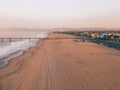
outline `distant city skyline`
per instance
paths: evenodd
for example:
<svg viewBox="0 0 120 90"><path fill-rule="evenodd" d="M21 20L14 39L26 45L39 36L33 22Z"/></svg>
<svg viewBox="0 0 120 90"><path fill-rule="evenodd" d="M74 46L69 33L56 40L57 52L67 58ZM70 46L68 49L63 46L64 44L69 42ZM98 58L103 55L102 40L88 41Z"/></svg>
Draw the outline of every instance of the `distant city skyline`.
<svg viewBox="0 0 120 90"><path fill-rule="evenodd" d="M93 27L102 28L100 27L107 28L120 28L120 0L2 0L4 1L0 1L0 28L23 28L82 28Z"/></svg>

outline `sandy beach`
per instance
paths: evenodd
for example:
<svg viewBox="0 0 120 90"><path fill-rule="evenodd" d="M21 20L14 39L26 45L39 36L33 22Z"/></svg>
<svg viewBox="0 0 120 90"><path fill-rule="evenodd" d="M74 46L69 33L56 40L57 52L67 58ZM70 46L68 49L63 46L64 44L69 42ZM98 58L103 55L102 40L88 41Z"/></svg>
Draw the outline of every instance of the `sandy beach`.
<svg viewBox="0 0 120 90"><path fill-rule="evenodd" d="M9 65L1 69L0 70L0 90L120 90L120 51L100 45L94 43L86 42L77 42L73 39L54 39L50 40L44 40L39 42L36 46L25 52L25 54L10 61ZM73 36L62 34L53 34L49 35L50 38L54 38L73 37Z"/></svg>

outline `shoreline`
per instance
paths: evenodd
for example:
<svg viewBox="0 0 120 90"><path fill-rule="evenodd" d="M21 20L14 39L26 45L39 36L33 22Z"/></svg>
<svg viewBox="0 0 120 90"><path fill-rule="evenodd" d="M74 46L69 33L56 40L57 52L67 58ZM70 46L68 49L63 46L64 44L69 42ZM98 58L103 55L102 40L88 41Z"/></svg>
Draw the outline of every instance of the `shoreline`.
<svg viewBox="0 0 120 90"><path fill-rule="evenodd" d="M0 69L3 68L8 65L10 61L24 54L24 51L19 51L15 52L5 57L0 60L1 64L0 62Z"/></svg>
<svg viewBox="0 0 120 90"><path fill-rule="evenodd" d="M28 51L33 48L37 46L38 44L44 40L44 38L39 40L35 43L37 44L31 47L26 50L22 50L24 51L20 50L10 54L9 55L2 58L1 57L0 64L1 62L0 69L7 67L8 64L9 66L9 63L13 60L14 60L23 55ZM2 63L3 63L3 64L2 65Z"/></svg>
<svg viewBox="0 0 120 90"><path fill-rule="evenodd" d="M10 66L8 65L11 65L14 61L18 62L15 60L19 60L18 59L23 57L29 52L31 52L33 54L32 50L33 52L33 48L34 49L40 45L42 43L43 43L45 38L36 42L38 43L34 46L32 48L31 46L28 50L22 51L24 52L20 55L13 58L8 61L8 64L2 67L0 67L0 70L6 68ZM117 51L115 50L120 51L117 49L113 48L103 45L101 45L97 43L93 42L88 42L91 43L92 43L102 47L105 49L109 49L113 50ZM26 59L33 56L34 55L31 55L28 57L23 58ZM68 35L69 36L75 37L76 36ZM65 35L67 34L63 34L61 35ZM76 40L75 38L74 40ZM78 43L79 43L79 42L78 41ZM8 57L9 57L9 56L8 55Z"/></svg>
<svg viewBox="0 0 120 90"><path fill-rule="evenodd" d="M6 64L2 66L0 66L0 70L7 67L10 63L15 62L13 61L21 57L27 53L28 52L30 52L28 51L34 48L39 45L42 41L43 40L38 40L40 41L37 41L36 45L32 47L31 47L27 50L24 51L20 51L21 53L20 55L14 56L12 58L11 55L13 55L17 54L16 52L12 53L9 55L3 58L4 59L0 61L2 61L7 60L7 64ZM19 51L16 51L18 52L19 55L19 52ZM11 58L9 59L10 56Z"/></svg>
<svg viewBox="0 0 120 90"><path fill-rule="evenodd" d="M0 79L0 80L5 78L6 77L7 77L17 72L19 72L19 71L27 60L28 60L33 56L35 52L33 51L37 48L40 48L41 46L42 43L43 45L44 40L39 40L37 44L34 46L25 51L23 51L23 54L14 58L10 60L9 61L7 65L1 68L0 69L0 73L2 72L4 73L0 74ZM9 71L8 72L9 69L11 70ZM16 65L15 67L13 66ZM9 68L13 68L11 69Z"/></svg>
<svg viewBox="0 0 120 90"><path fill-rule="evenodd" d="M45 89L50 90L52 89L50 88L55 88L51 90L74 90L72 89L74 88L77 90L82 90L87 89L92 90L95 88L98 90L104 89L107 90L111 88L115 90L119 89L120 87L120 86L116 86L116 83L120 84L119 77L119 68L120 70L119 65L120 61L119 59L120 51L110 48L93 43L89 42L74 42L76 41L69 39L71 40L61 40L55 39L57 40L44 40L40 41L37 45L26 51L23 55L18 57L13 60L10 61L9 65L8 65L4 68L0 69L0 89L5 90L6 90L8 86L10 90L47 90ZM49 37L60 38L65 37L72 37L69 35L51 34Z"/></svg>

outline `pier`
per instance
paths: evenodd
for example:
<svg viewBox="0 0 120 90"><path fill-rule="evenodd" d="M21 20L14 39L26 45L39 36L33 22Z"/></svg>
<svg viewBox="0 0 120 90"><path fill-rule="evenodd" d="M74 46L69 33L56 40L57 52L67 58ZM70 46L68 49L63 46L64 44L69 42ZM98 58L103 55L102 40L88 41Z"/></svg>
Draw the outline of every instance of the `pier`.
<svg viewBox="0 0 120 90"><path fill-rule="evenodd" d="M64 39L79 39L79 37L74 37L72 38L67 37L63 38L0 38L1 43L2 42L9 41L7 42L12 42L22 40L26 40L24 39L31 40L36 40L34 39L41 40L42 39L47 40L51 40Z"/></svg>

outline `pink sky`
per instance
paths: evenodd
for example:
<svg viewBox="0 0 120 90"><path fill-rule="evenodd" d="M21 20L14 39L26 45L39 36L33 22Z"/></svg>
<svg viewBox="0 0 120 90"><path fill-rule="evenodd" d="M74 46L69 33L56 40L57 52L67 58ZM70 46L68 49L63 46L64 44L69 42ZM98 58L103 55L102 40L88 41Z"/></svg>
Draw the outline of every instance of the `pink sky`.
<svg viewBox="0 0 120 90"><path fill-rule="evenodd" d="M20 28L57 28L61 27L70 28L92 27L97 27L116 28L120 28L120 4L119 6L120 0L18 0L20 1L14 0L3 0L5 1L0 1L0 28L15 28L13 27Z"/></svg>

